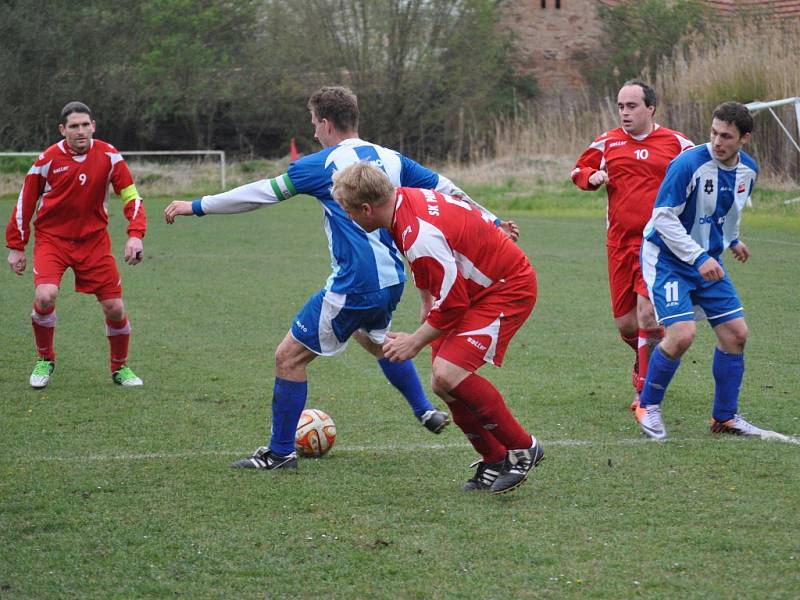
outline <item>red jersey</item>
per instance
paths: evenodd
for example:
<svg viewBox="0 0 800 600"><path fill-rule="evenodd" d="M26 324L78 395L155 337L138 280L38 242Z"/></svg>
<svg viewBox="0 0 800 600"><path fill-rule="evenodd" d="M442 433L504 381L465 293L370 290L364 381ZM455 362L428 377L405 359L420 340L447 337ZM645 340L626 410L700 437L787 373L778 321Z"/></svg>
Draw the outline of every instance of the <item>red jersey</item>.
<svg viewBox="0 0 800 600"><path fill-rule="evenodd" d="M411 188L397 188L395 212L391 232L397 246L409 261L416 287L431 292L435 301L426 321L433 327L442 330L452 329L474 301L492 292L492 285L499 280L508 281L520 276L529 277L534 271L525 254L493 224L485 221L479 210L468 203L432 190Z"/></svg>
<svg viewBox="0 0 800 600"><path fill-rule="evenodd" d="M643 231L652 214L654 202L670 161L687 148L692 147L693 143L681 133L656 125L654 130L641 140L633 137L622 128L616 128L601 135L580 156L571 174L573 182L583 190L595 190L598 186L589 185L589 177L599 170L606 170L609 178L607 185L608 203L607 213L608 245L614 247L641 245Z"/></svg>
<svg viewBox="0 0 800 600"><path fill-rule="evenodd" d="M30 222L35 213L34 226L37 230L60 238L79 240L106 228L108 221L107 203L109 182L124 204L124 214L130 223L127 230L129 236L143 238L146 230L146 217L143 205L130 172L120 153L108 143L94 139L86 154L75 154L63 139L43 152L26 175L22 189L6 230L7 248L23 250L30 238Z"/></svg>

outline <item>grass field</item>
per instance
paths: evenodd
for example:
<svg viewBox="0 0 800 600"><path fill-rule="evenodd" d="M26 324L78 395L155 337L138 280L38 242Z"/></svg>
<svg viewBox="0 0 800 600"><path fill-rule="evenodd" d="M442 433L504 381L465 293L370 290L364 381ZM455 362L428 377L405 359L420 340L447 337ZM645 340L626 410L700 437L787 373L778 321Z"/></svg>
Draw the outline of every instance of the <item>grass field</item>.
<svg viewBox="0 0 800 600"><path fill-rule="evenodd" d="M509 213L522 225L521 243L539 272L540 295L534 315L514 340L504 367L483 372L503 391L516 415L542 440L548 456L524 486L503 498L459 492L475 454L455 426L435 437L418 424L371 359L355 343L340 357L315 361L310 368L309 407L323 408L335 418L340 436L331 454L320 460L303 460L297 473L236 472L227 466L266 441L273 374L272 353L302 302L324 282L329 266L318 205L306 197L247 215L186 218L169 228L160 219L166 199L149 199L150 229L141 266L121 268L133 330L130 366L146 381L143 389L124 390L110 383L102 316L92 297L75 294L68 274L58 306L58 367L48 388L37 392L26 385L34 356L30 330L31 275L18 279L5 267L0 276L0 412L0 598L498 598L797 598L800 594L800 445L713 437L707 433L712 391L710 359L714 335L703 325L670 390L663 409L671 439L663 443L644 441L628 411L632 354L616 337L607 303L602 196L585 195L583 208L555 192L553 201ZM746 265L727 261L745 304L751 333L740 410L758 425L800 435L800 345L798 341L800 217L778 208L746 215L742 234L754 255ZM395 329L412 329L418 305L416 293L409 288L396 316ZM116 249L122 250L124 223L116 209L111 227ZM508 190L486 188L481 195L502 206ZM430 374L427 353L415 361L424 379ZM7 220L12 202L0 201L0 215Z"/></svg>

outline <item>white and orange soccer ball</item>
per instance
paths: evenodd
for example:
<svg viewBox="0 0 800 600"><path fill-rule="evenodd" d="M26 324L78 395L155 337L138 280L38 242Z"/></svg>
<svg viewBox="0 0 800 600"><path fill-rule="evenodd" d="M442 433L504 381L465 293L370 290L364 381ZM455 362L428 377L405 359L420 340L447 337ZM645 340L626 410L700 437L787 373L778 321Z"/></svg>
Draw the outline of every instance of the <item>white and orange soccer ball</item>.
<svg viewBox="0 0 800 600"><path fill-rule="evenodd" d="M318 409L305 409L301 414L296 431L295 442L295 447L298 454L307 457L320 457L326 454L332 447L336 438L336 427L331 417L323 411Z"/></svg>

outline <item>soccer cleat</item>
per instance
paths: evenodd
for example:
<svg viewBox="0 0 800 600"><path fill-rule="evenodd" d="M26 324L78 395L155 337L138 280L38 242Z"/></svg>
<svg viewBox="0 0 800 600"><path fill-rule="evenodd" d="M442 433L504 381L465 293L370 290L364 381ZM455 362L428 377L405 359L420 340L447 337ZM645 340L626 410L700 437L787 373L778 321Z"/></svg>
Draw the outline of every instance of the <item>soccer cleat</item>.
<svg viewBox="0 0 800 600"><path fill-rule="evenodd" d="M116 384L127 387L134 386L143 386L143 381L126 365L124 365L112 373L112 379Z"/></svg>
<svg viewBox="0 0 800 600"><path fill-rule="evenodd" d="M737 435L742 436L758 437L764 439L779 437L780 435L773 431L761 429L753 425L736 413L733 418L729 420L720 422L712 418L710 429L712 433Z"/></svg>
<svg viewBox="0 0 800 600"><path fill-rule="evenodd" d="M471 463L470 468L477 467L475 475L464 483L462 487L462 491L468 491L485 490L490 489L492 485L497 478L504 466L505 461L500 461L492 463L486 463L481 460Z"/></svg>
<svg viewBox="0 0 800 600"><path fill-rule="evenodd" d="M231 468L262 469L272 470L279 469L297 469L298 464L297 459L297 452L292 452L287 455L280 455L272 451L267 447L261 446L250 457L238 460L231 464Z"/></svg>
<svg viewBox="0 0 800 600"><path fill-rule="evenodd" d="M449 417L447 413L437 410L429 410L419 417L419 419L425 428L438 435L449 423Z"/></svg>
<svg viewBox="0 0 800 600"><path fill-rule="evenodd" d="M640 407L636 409L636 417L642 431L646 435L652 439L660 440L666 438L667 433L661 415L661 408L660 404L653 404L646 407Z"/></svg>
<svg viewBox="0 0 800 600"><path fill-rule="evenodd" d="M541 444L537 441L531 448L523 449L509 450L502 469L490 488L491 493L494 495L505 493L513 490L520 486L526 479L530 470L541 462L544 456L544 452Z"/></svg>
<svg viewBox="0 0 800 600"><path fill-rule="evenodd" d="M50 377L54 370L55 366L55 362L39 357L36 362L29 380L31 387L38 389L46 387L49 382Z"/></svg>

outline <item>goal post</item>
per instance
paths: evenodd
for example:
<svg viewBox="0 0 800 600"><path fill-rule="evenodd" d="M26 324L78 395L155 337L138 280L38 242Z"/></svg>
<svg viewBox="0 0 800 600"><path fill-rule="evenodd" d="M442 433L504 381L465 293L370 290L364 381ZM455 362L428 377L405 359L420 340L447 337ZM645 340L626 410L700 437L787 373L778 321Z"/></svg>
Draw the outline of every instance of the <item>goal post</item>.
<svg viewBox="0 0 800 600"><path fill-rule="evenodd" d="M197 150L175 151L119 151L124 156L217 156L220 164L220 179L222 191L226 188L226 156L225 151L217 150ZM22 157L39 156L42 152L0 152L0 157Z"/></svg>
<svg viewBox="0 0 800 600"><path fill-rule="evenodd" d="M792 97L783 99L763 102L759 101L752 102L744 105L753 113L763 110L768 110L781 128L797 151L800 152L800 146L797 141L800 140L800 97ZM793 103L795 111L798 134L798 139L796 140L791 133L778 116L773 109L780 106L785 106Z"/></svg>

